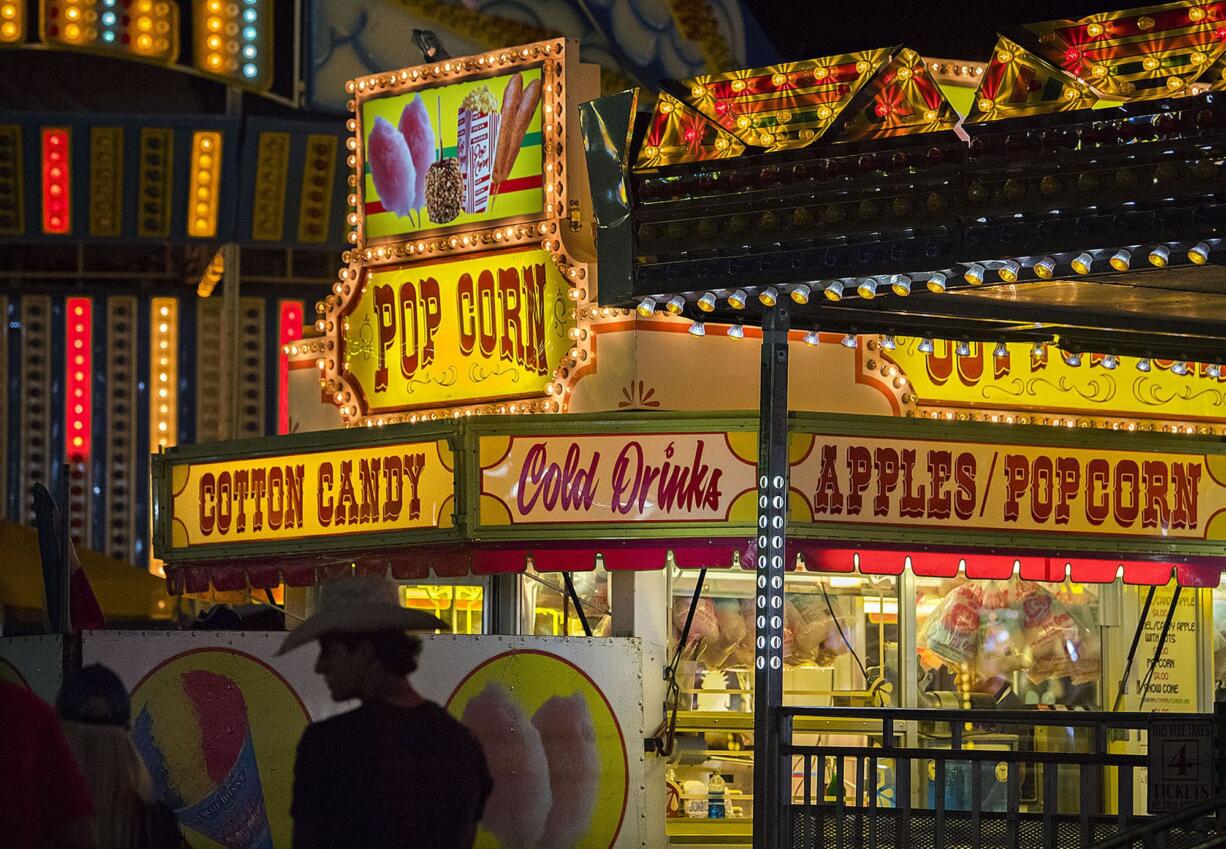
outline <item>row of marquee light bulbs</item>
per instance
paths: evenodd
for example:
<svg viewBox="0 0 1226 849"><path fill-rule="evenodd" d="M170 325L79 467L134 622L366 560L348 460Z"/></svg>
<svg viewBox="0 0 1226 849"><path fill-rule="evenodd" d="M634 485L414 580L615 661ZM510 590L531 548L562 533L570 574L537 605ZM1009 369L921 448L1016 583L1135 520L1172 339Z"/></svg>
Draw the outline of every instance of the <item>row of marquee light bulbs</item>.
<svg viewBox="0 0 1226 849"><path fill-rule="evenodd" d="M895 296L906 297L912 292L913 275L895 274L887 277L846 278L830 281L820 290L829 301L838 302L852 289L863 299L874 299L884 284ZM1011 259L995 262L970 263L961 275L972 288L983 285L988 272L994 270L1000 283L1016 283L1024 266L1023 259ZM758 300L764 308L775 307L785 288L793 301L800 305L808 304L815 287L802 283L788 287L768 286L756 292ZM681 317L688 303L680 294L669 297L653 296L643 298L635 310L643 318L651 317L662 303L665 312ZM1107 263L1116 273L1130 270L1136 248L1120 248L1106 258ZM1200 241L1187 250L1187 260L1194 265L1206 265L1214 248L1208 241ZM1057 259L1045 255L1029 266L1038 279L1052 279L1057 269ZM1158 268L1166 268L1172 257L1170 244L1158 244L1145 255L1150 264ZM926 288L934 294L944 294L949 287L949 277L945 272L937 271L924 276ZM1070 261L1071 269L1082 276L1091 273L1096 258L1092 252L1084 251ZM747 290L738 288L726 296L727 305L734 310L743 310L751 298ZM694 303L701 312L712 313L720 299L714 292L705 292ZM694 319L688 332L697 337L706 336L705 323L700 319ZM1177 375L1188 375L1192 370L1187 362L1175 361L1170 370ZM819 331L813 327L803 337L803 342L811 347L819 344ZM1110 371L1118 366L1118 356L1105 354L1099 364ZM736 339L744 338L744 325L736 322L728 329L727 336ZM965 357L971 355L970 343L965 339L956 343L955 354ZM894 350L897 346L894 336L887 334L879 340L882 350ZM856 333L847 332L841 340L842 346L855 349L858 344ZM924 337L917 348L921 353L932 353L934 349L933 337ZM1081 353L1069 351L1064 360L1073 367L1081 365ZM1140 358L1135 366L1139 371L1148 372L1152 367L1151 358ZM1205 373L1213 379L1221 375L1221 365L1209 363ZM995 358L1009 355L1004 341L997 343L993 351ZM1034 344L1032 352L1035 357L1044 356L1046 343L1041 341Z"/></svg>

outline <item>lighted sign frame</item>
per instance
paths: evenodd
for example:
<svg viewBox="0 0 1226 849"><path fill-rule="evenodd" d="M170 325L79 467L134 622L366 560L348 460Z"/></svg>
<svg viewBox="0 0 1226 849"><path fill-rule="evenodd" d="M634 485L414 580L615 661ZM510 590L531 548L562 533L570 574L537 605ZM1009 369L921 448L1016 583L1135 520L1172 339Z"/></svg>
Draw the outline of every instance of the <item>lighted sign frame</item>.
<svg viewBox="0 0 1226 849"><path fill-rule="evenodd" d="M348 128L348 239L354 247L342 254L343 266L329 296L317 306L316 331L326 334L325 350L318 360L323 395L337 405L346 425L374 425L485 414L565 413L576 380L594 370L595 343L591 325L599 321L621 321L634 314L629 310L596 307L594 290L595 264L575 258L565 243L580 236L570 219L580 213L582 187L570 183L583 175L582 162L570 169L565 163L568 146L568 93L574 86L579 64L577 44L555 39L361 77L345 85L350 94ZM341 355L344 316L351 311L350 302L359 296L364 271L423 260L435 262L473 258L487 251L539 249L546 250L568 287L571 347L540 394L502 398L476 397L437 408L382 414L369 414ZM362 105L369 100L426 91L461 82L496 78L539 67L543 79L541 100L543 204L539 213L512 219L436 228L427 232L368 241L365 229L363 129L361 123Z"/></svg>
<svg viewBox="0 0 1226 849"><path fill-rule="evenodd" d="M563 162L568 136L566 71L569 63L577 63L577 46L568 48L565 40L557 39L357 78L346 83L352 117L346 122L351 135L347 141L350 190L349 206L358 211L350 213L348 240L356 247L354 259L367 262L416 256L423 253L442 253L494 245L496 233L501 235L497 242L512 245L546 235L548 228L524 224L562 220L567 215L570 195ZM368 239L362 211L365 207L365 168L364 133L361 117L364 104L372 100L432 91L448 85L496 78L539 68L542 75L541 111L543 200L541 212L483 224L441 225L419 234ZM467 239L449 237L463 232ZM385 245L381 252L374 246Z"/></svg>

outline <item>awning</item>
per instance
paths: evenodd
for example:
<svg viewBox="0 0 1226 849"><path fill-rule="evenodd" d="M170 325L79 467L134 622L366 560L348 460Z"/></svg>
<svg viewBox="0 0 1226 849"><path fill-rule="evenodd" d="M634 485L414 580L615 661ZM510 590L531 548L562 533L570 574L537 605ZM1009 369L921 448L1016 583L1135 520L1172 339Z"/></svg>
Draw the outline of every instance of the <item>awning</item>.
<svg viewBox="0 0 1226 849"><path fill-rule="evenodd" d="M351 557L321 556L254 563L210 562L186 563L168 568L167 578L172 593L239 590L246 587L307 586L351 574L390 575L400 581L520 573L531 567L539 572L591 571L599 565L609 571L649 571L674 566L681 569L714 568L753 568L756 547L752 540L733 538L662 540L587 540L571 542L499 543L415 547L365 553ZM809 541L793 541L788 562L808 572L833 574L900 575L905 569L920 577L952 578L960 574L971 580L1007 579L1015 575L1026 581L1093 583L1110 583L1118 579L1129 585L1165 585L1173 579L1185 587L1218 587L1226 558L1204 558L1173 562L1085 556L1065 557L979 550L936 550L835 547Z"/></svg>
<svg viewBox="0 0 1226 849"><path fill-rule="evenodd" d="M144 570L88 549L78 547L78 555L105 617L110 621L167 620L174 615L176 601L168 595L166 586L160 579ZM0 606L27 611L41 611L45 605L42 566L38 548L37 531L32 527L10 522L0 522L0 549L6 553L0 569Z"/></svg>

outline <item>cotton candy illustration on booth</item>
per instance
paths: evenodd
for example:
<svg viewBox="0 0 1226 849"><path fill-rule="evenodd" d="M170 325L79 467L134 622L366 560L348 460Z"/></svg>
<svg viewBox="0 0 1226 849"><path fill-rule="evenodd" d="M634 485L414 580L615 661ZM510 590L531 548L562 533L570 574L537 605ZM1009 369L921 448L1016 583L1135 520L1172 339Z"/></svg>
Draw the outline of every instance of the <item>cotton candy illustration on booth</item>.
<svg viewBox="0 0 1226 849"><path fill-rule="evenodd" d="M427 173L436 156L436 144L434 128L431 123L428 111L419 93L404 109L399 120L398 127L407 144L415 170L414 181L413 210L421 209L426 203L426 185Z"/></svg>
<svg viewBox="0 0 1226 849"><path fill-rule="evenodd" d="M493 781L493 787L486 804L482 825L497 838L503 849L535 849L544 832L553 799L549 774L549 765L539 732L516 702L511 699L502 686L491 682L465 706L461 722L476 736L482 747Z"/></svg>
<svg viewBox="0 0 1226 849"><path fill-rule="evenodd" d="M271 849L272 843L244 697L236 684L227 677L203 670L193 670L171 679L157 688L137 718L132 736L150 771L158 797L174 809L181 823L229 849Z"/></svg>
<svg viewBox="0 0 1226 849"><path fill-rule="evenodd" d="M406 217L414 207L416 187L416 170L409 146L401 132L382 117L377 117L368 141L367 158L375 188L384 209Z"/></svg>
<svg viewBox="0 0 1226 849"><path fill-rule="evenodd" d="M590 827L600 781L600 762L596 747L596 736L587 702L580 693L566 697L555 696L546 701L533 716L532 722L539 732L549 766L549 780L553 799L544 830L536 845L540 849L575 849Z"/></svg>

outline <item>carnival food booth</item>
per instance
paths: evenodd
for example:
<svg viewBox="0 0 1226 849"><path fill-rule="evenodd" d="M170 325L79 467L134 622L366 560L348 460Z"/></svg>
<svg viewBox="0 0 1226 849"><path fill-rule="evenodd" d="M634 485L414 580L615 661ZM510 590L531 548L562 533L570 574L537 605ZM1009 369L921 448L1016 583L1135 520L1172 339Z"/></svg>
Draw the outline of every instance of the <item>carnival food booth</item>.
<svg viewBox="0 0 1226 849"><path fill-rule="evenodd" d="M1171 803L1146 794L1143 711L1210 711L1226 475L1222 381L1221 174L1221 4L1178 4L1010 33L979 74L970 114L960 122L941 89L949 73L903 47L697 78L658 93L650 116L636 117L640 91L600 99L572 44L557 40L359 78L350 85L350 249L310 337L287 345L299 434L169 449L154 458L154 546L173 592L284 587L288 620L309 611L317 584L356 573L389 574L403 583L403 601L438 612L458 635L428 638L420 677L424 691L482 730L504 800L481 833L481 846L617 846L779 844L856 822L855 838L942 846L944 822L1000 818L1003 846L1025 834L1082 846ZM272 835L283 834L291 729L337 709L311 681L308 658L274 659L268 636L192 639L180 634L172 651L146 649L122 671L149 699L148 757L175 760L165 717L221 699L255 741ZM269 674L289 685L279 730L255 728L257 715L189 668L207 642L210 673L255 694ZM193 823L209 796L189 758L169 792ZM123 656L114 636L86 656ZM554 808L576 812L561 830L548 824Z"/></svg>
<svg viewBox="0 0 1226 849"><path fill-rule="evenodd" d="M898 47L702 76L667 84L653 98L632 90L582 107L601 258L600 305L678 317L695 337L761 338L755 568L743 608L753 616L754 656L736 659L735 591L725 583L684 622L715 644L699 651L703 683L740 662L746 671L720 695L697 692L694 703L720 708L754 698L754 846L821 845L822 839L877 842L879 809L904 805L884 839L945 845L951 816L980 835L984 810L1044 811L1031 835L1049 845L1087 845L1127 825L1135 761L1120 760L1107 738L1137 738L1140 714L1115 713L1121 725L1057 729L1036 709L1024 734L1009 707L1208 711L1211 697L1209 594L1172 589L1138 595L1126 585L1147 582L1217 586L1222 548L1205 534L1215 520L1198 517L1194 552L1176 541L1188 519L1160 506L1193 479L1158 460L1188 433L1218 434L1216 416L1155 424L1160 408L1216 392L1222 369L1221 172L1221 66L1226 8L1214 3L1181 2L1016 28L998 38L966 115L955 113L938 80L943 64ZM797 395L788 389L795 336L812 347L841 342L898 389L899 411L918 418L913 445L855 445L878 427L867 419L848 424L803 471L795 465ZM966 406L919 410L917 389L897 365L900 349L932 356L941 346L947 359L943 381L994 384ZM841 687L888 718L875 722L858 708L826 713L871 724L874 735L813 742L814 696ZM828 588L807 599L786 579L798 549L806 562L850 570L829 580L861 595L851 614ZM1055 758L1046 769L1021 756L999 759L994 787L984 785L990 755L965 750L1073 745L1083 732L1091 759ZM886 709L892 686L899 705L1002 709L1000 723L918 722ZM989 436L1036 452L966 450L933 428L933 419L989 422ZM1150 406L1149 422L1084 416L1085 407L1119 390ZM914 746L927 727L959 756L929 760L930 792ZM798 693L797 657L826 668L840 645L847 648L842 675L811 676ZM1153 371L1191 380L1170 394L1142 396ZM1059 424L1067 451L1032 437L1019 423ZM1122 457L1137 429L1165 432L1136 458ZM1150 813L1172 809L1163 779L1148 782ZM1182 661L1165 653L1172 634L1195 634ZM1029 826L1007 817L997 824L1012 846ZM1050 386L1066 404L1047 408L1032 402ZM1076 401L1061 372L1081 369ZM913 820L911 806L924 798L932 816ZM860 639L841 627L844 616L859 618ZM723 734L698 727L708 752ZM812 558L802 549L809 535L824 542ZM858 811L844 831L844 794ZM1051 521L1050 549L1032 536ZM1081 506L1061 505L1061 492L1081 494ZM892 644L904 646L891 681ZM1072 458L1089 445L1108 454Z"/></svg>

